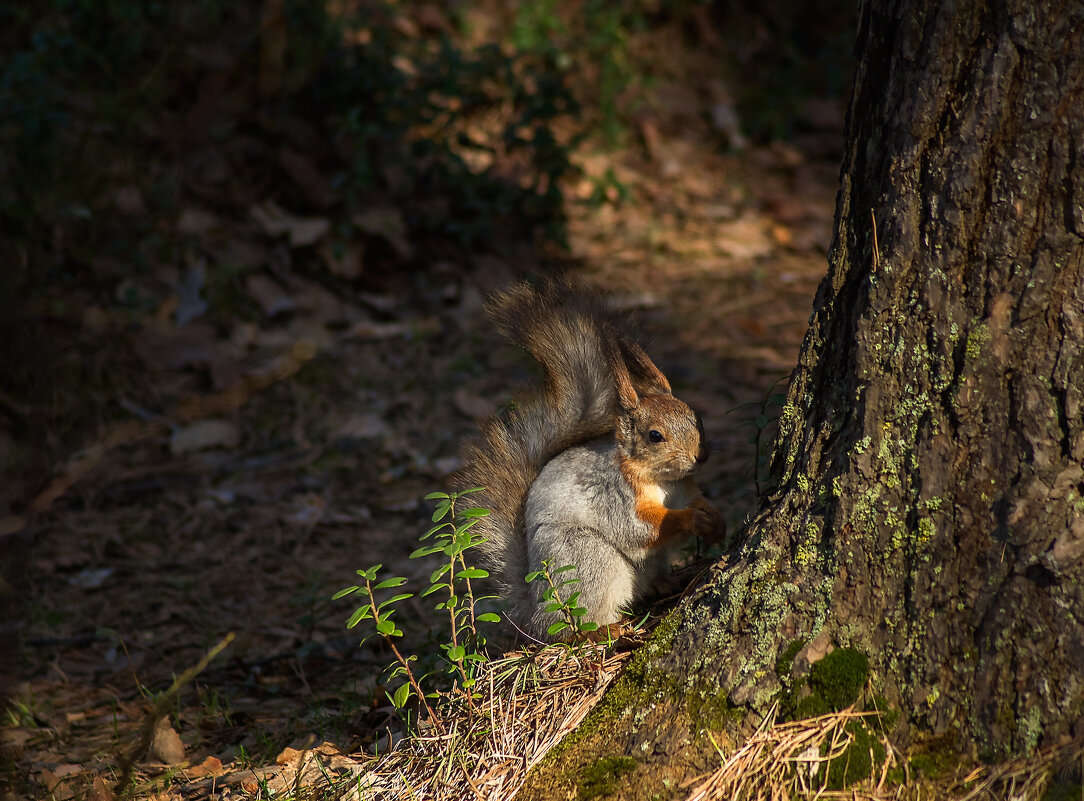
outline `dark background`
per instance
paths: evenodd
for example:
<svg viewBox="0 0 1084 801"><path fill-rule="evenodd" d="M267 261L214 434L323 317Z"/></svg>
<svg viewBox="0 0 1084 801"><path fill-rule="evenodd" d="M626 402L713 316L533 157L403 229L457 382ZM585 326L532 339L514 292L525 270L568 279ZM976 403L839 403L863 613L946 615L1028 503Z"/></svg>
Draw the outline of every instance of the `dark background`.
<svg viewBox="0 0 1084 801"><path fill-rule="evenodd" d="M642 340L682 397L702 412L716 451L701 481L735 533L756 499L777 406L805 326L830 234L854 23L852 3L534 2L88 2L57 0L0 6L0 546L4 566L5 760L14 790L67 797L111 776L136 737L150 699L231 630L237 640L177 697L169 715L193 765L211 755L234 765L261 764L305 737L366 749L389 715L381 672L391 655L343 627L353 605L328 600L360 568L382 561L391 572L423 581L432 567L406 560L429 523L424 494L446 487L461 444L533 371L527 360L497 339L480 309L485 292L523 276L570 272L602 287L636 317ZM412 601L400 619L413 651L435 652L428 601ZM147 783L162 772L144 765L135 778Z"/></svg>

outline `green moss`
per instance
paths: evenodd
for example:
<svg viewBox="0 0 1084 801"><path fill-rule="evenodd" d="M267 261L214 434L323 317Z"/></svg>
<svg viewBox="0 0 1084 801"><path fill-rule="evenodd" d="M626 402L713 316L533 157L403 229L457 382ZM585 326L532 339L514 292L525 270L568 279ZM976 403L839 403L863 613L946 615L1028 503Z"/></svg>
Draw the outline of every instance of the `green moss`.
<svg viewBox="0 0 1084 801"><path fill-rule="evenodd" d="M775 666L775 671L780 680L786 682L790 676L793 666L793 662L798 653L805 644L806 640L798 639L789 643L786 648L782 651L777 659Z"/></svg>
<svg viewBox="0 0 1084 801"><path fill-rule="evenodd" d="M899 719L899 710L892 707L888 700L883 696L879 695L875 695L866 703L864 711L879 713L880 726L884 729L890 729L896 726Z"/></svg>
<svg viewBox="0 0 1084 801"><path fill-rule="evenodd" d="M854 703L867 680L869 672L869 662L865 654L853 649L837 649L812 665L808 681L811 689L815 695L820 695L827 707L833 711L839 711Z"/></svg>
<svg viewBox="0 0 1084 801"><path fill-rule="evenodd" d="M546 757L546 761L559 762L563 755L601 730L607 730L630 709L646 709L654 698L665 697L673 699L681 698L683 694L677 683L660 672L648 670L649 660L670 649L677 626L678 616L672 612L662 620L653 633L650 640L634 654L621 674L580 725L560 742Z"/></svg>
<svg viewBox="0 0 1084 801"><path fill-rule="evenodd" d="M577 786L579 799L592 799L599 796L613 794L617 789L621 777L633 771L636 767L636 760L630 757L615 756L601 758L581 770Z"/></svg>
<svg viewBox="0 0 1084 801"><path fill-rule="evenodd" d="M868 729L860 721L854 720L844 728L853 737L851 742L840 756L828 762L827 783L827 790L841 790L859 781L870 778L873 774L884 762L886 754L884 746L879 740L872 736ZM822 748L826 751L827 743Z"/></svg>
<svg viewBox="0 0 1084 801"><path fill-rule="evenodd" d="M817 717L828 714L832 711L821 696L817 694L811 694L798 699L794 704L792 713L790 717L795 720L804 720Z"/></svg>
<svg viewBox="0 0 1084 801"><path fill-rule="evenodd" d="M960 762L960 758L951 735L949 733L928 739L915 747L915 751L909 756L908 761L912 773L923 779L936 779L950 775L956 770Z"/></svg>
<svg viewBox="0 0 1084 801"><path fill-rule="evenodd" d="M686 699L686 709L693 733L705 731L722 731L727 729L729 725L741 721L745 715L747 710L743 707L736 707L729 700L729 696L715 687L704 687L688 692Z"/></svg>

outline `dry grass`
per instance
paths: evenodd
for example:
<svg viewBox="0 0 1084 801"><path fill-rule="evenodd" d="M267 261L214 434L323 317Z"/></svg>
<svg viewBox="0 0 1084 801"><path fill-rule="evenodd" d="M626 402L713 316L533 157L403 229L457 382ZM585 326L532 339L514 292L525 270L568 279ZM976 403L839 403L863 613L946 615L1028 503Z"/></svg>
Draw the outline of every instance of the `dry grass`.
<svg viewBox="0 0 1084 801"><path fill-rule="evenodd" d="M274 767L230 773L175 787L174 791L191 800L233 785L246 796L263 798L330 797L360 801L391 799L513 799L532 769L569 733L579 725L613 682L632 651L613 652L606 644L585 643L516 653L486 664L479 682L482 698L469 705L460 698L442 705L440 726L424 721L418 734L397 740L393 748L382 756L344 755L328 743L307 751L285 750ZM765 717L754 733L732 749L717 748L721 765L711 773L686 782L686 801L790 801L794 799L845 799L857 801L1041 801L1060 770L1084 768L1084 744L1080 739L1013 760L934 780L914 777L906 758L882 736L886 757L871 778L844 790L827 788L828 763L844 756L854 739L847 726L857 720L876 718L877 713L850 710L806 720L776 722L774 710Z"/></svg>
<svg viewBox="0 0 1084 801"><path fill-rule="evenodd" d="M878 793L892 760L886 760L878 790L830 792L824 786L828 763L843 756L853 738L844 728L850 721L877 714L856 712L849 710L808 720L776 723L774 711L764 718L756 732L730 754L720 753L722 765L696 787L686 801L708 801L712 799L747 799L751 801L788 801L795 797L878 799L886 797ZM885 742L886 750L891 755L891 746Z"/></svg>
<svg viewBox="0 0 1084 801"><path fill-rule="evenodd" d="M454 698L441 705L441 725L423 720L418 733L396 741L392 750L380 756L340 754L329 742L304 752L286 748L272 767L232 772L173 787L173 791L187 798L203 798L234 786L244 794L259 797L332 797L352 799L511 799L521 787L531 769L583 720L612 682L631 651L614 652L605 644L584 643L571 647L556 645L533 652L520 652L486 663L478 684L482 697L469 705L461 698Z"/></svg>
<svg viewBox="0 0 1084 801"><path fill-rule="evenodd" d="M532 654L519 653L488 663L479 682L485 698L467 714L444 718L445 734L421 734L402 743L357 780L356 798L422 799L512 798L522 785L529 771L568 733L576 728L605 692L631 652L609 653L603 644L584 644L573 647L552 646Z"/></svg>

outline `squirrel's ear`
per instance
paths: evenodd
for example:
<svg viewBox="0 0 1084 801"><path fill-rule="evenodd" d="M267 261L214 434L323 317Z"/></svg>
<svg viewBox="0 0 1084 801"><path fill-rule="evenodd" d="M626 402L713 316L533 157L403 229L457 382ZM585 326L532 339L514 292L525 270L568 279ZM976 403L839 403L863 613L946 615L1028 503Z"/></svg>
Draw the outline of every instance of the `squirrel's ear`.
<svg viewBox="0 0 1084 801"><path fill-rule="evenodd" d="M627 372L631 381L638 389L641 395L659 394L664 395L672 395L672 390L668 380L639 345L625 336L620 336L618 342L622 359L627 368Z"/></svg>
<svg viewBox="0 0 1084 801"><path fill-rule="evenodd" d="M604 335L600 337L614 379L619 409L625 413L638 408L640 400L624 358L623 349L617 338Z"/></svg>

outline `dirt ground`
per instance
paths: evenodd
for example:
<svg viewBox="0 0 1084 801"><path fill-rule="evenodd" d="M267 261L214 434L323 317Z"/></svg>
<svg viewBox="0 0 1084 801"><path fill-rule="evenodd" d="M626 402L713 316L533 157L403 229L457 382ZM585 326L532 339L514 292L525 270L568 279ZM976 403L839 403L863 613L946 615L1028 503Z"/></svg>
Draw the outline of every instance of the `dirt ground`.
<svg viewBox="0 0 1084 801"><path fill-rule="evenodd" d="M528 361L496 337L481 311L485 292L532 271L549 271L553 262L529 246L388 280L384 291L337 292L291 267L308 240L269 226L223 231L194 204L180 225L224 248L258 248L277 259L275 271L247 284L263 315L259 324L207 325L197 314L180 326L176 311L195 302L181 280L138 325L117 308L91 305L68 317L78 342L64 358L87 358L88 349L109 355L102 377L116 414L67 436L80 443L52 473L59 481L32 512L14 512L0 523L23 534L26 586L11 713L2 733L16 770L16 792L61 798L106 792L135 744L154 698L228 634L234 641L169 703L167 720L184 753L161 743L135 765L136 792L180 795L192 780L269 764L287 747L330 741L343 755L369 750L391 718L381 679L391 654L343 626L354 605L329 599L363 567L382 562L387 572L424 582L431 566L407 559L430 522L425 493L446 487L461 444L531 371ZM736 532L755 501L758 460L754 435L775 412L765 400L783 389L803 335L830 239L842 112L831 103L810 104L807 138L792 143L734 150L703 120L702 109L665 82L654 89L660 101L631 134L629 147L613 151L586 144L575 153L584 175L567 188L571 250L561 258L568 270L606 289L641 321L640 336L681 397L701 412L715 451L700 482ZM426 600L412 599L400 619L415 650L433 647L425 632L434 614ZM621 188L603 202L589 202L599 177L610 173ZM770 423L758 446L764 458Z"/></svg>

